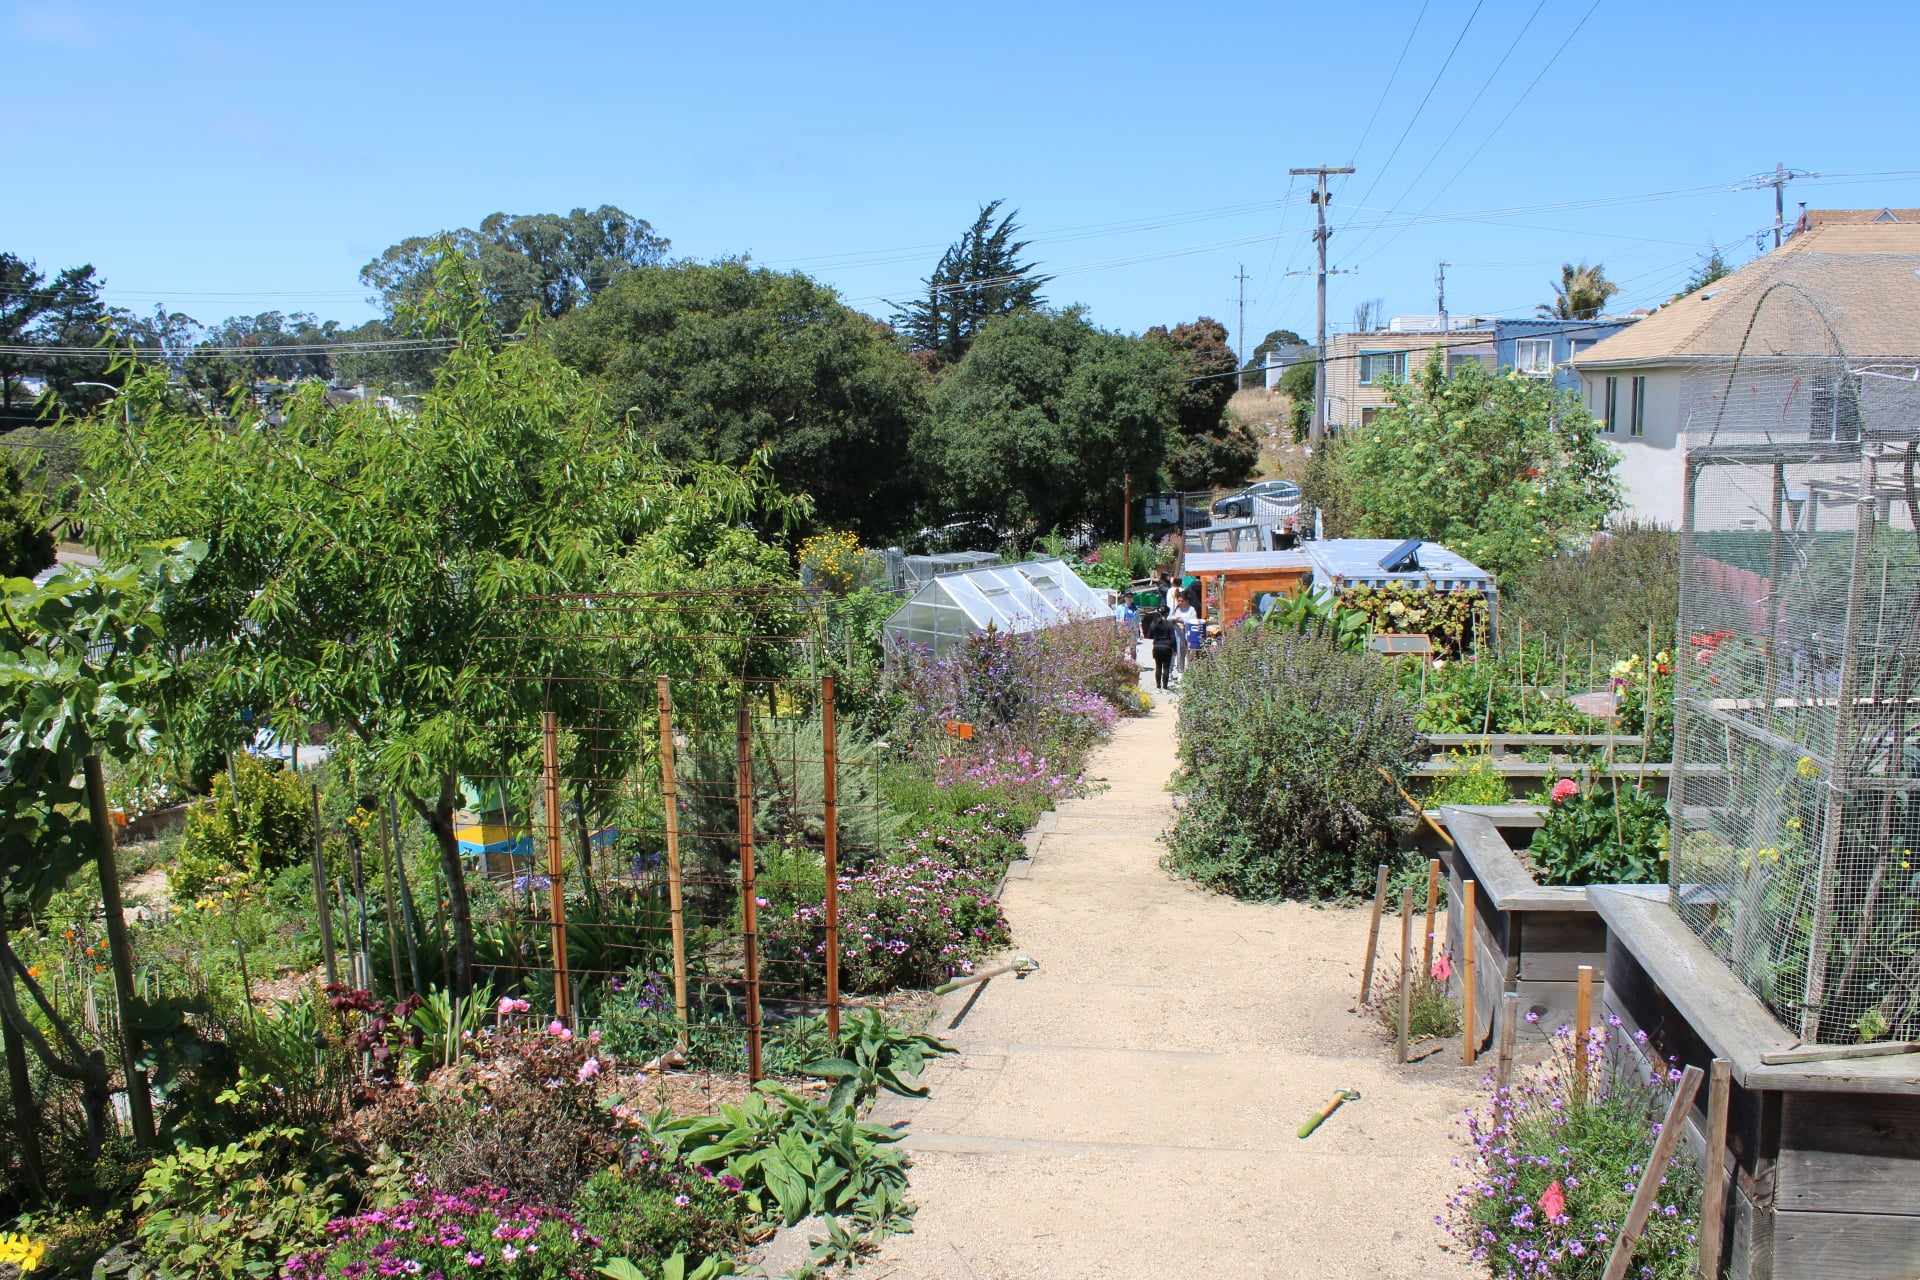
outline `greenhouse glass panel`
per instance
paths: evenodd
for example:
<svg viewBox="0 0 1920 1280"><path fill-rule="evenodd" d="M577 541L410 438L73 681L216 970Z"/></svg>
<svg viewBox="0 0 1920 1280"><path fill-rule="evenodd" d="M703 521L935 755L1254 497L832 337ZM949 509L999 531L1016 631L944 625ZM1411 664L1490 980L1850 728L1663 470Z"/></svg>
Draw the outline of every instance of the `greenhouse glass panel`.
<svg viewBox="0 0 1920 1280"><path fill-rule="evenodd" d="M1086 585L1061 559L1042 559L1015 565L988 565L942 574L923 583L886 623L885 634L889 649L909 646L939 654L958 646L967 636L992 628L1003 633L1018 634L1045 629L1072 621L1105 616L1107 612L1102 595Z"/></svg>

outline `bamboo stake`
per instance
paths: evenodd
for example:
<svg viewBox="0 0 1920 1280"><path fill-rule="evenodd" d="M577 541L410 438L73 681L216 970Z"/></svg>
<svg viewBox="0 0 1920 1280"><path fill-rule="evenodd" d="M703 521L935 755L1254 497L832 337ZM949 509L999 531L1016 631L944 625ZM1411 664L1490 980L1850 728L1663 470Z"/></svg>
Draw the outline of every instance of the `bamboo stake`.
<svg viewBox="0 0 1920 1280"><path fill-rule="evenodd" d="M1397 1062L1407 1062L1411 1017L1411 992L1410 971L1412 960L1412 928L1413 914L1412 891L1410 887L1403 887L1401 898L1401 939L1397 1031Z"/></svg>
<svg viewBox="0 0 1920 1280"><path fill-rule="evenodd" d="M1647 763L1650 757L1652 739L1655 654L1654 646L1655 632L1653 621L1649 619L1647 629L1647 657L1644 675L1642 745L1638 783L1644 788Z"/></svg>
<svg viewBox="0 0 1920 1280"><path fill-rule="evenodd" d="M762 1078L762 1053L759 960L757 937L757 907L754 882L754 794L751 747L751 707L744 692L738 702L736 784L738 806L742 933L747 1001L748 1064L750 1081L757 1082Z"/></svg>
<svg viewBox="0 0 1920 1280"><path fill-rule="evenodd" d="M679 1026L679 1048L684 1053L688 1050L689 1032L688 987L681 865L672 719L672 704L668 678L662 675L657 681L663 802L673 958L673 974L676 1016Z"/></svg>
<svg viewBox="0 0 1920 1280"><path fill-rule="evenodd" d="M118 1036L131 1121L136 1139L142 1146L153 1147L157 1140L147 1077L137 1065L142 1055L139 1035L133 1019L134 990L132 977L131 946L125 921L114 848L114 830L110 819L100 758L90 755L83 760L90 823L94 827L96 860L118 1010Z"/></svg>
<svg viewBox="0 0 1920 1280"><path fill-rule="evenodd" d="M1363 1006L1370 996L1380 925L1385 903L1390 869L1385 863L1377 866L1376 887L1369 924L1367 949L1364 961L1359 1000Z"/></svg>
<svg viewBox="0 0 1920 1280"><path fill-rule="evenodd" d="M823 743L823 772L826 982L827 1021L830 1043L837 1045L840 1028L838 881L837 733L834 678L828 674L822 678L821 693Z"/></svg>
<svg viewBox="0 0 1920 1280"><path fill-rule="evenodd" d="M1577 975L1574 1033L1574 1085L1576 1105L1585 1106L1589 1093L1589 1079L1588 1046L1591 1028L1594 969L1592 965L1579 965Z"/></svg>
<svg viewBox="0 0 1920 1280"><path fill-rule="evenodd" d="M1640 1182L1627 1217L1616 1237L1603 1280L1624 1280L1665 1172L1680 1136L1686 1117L1703 1076L1698 1067L1688 1066L1667 1112L1661 1131Z"/></svg>
<svg viewBox="0 0 1920 1280"><path fill-rule="evenodd" d="M315 896L325 976L329 985L338 984L337 958L332 931L332 911L327 892L327 881L322 844L322 833L318 784L310 784L312 827L311 856Z"/></svg>
<svg viewBox="0 0 1920 1280"><path fill-rule="evenodd" d="M562 830L558 768L558 728L556 712L548 711L542 715L544 806L546 810L550 945L554 978L556 1018L564 1023L570 1021L570 992L562 856Z"/></svg>
<svg viewBox="0 0 1920 1280"><path fill-rule="evenodd" d="M1698 1233L1698 1264L1696 1273L1700 1280L1718 1280L1724 1237L1725 1168L1730 1088L1730 1060L1716 1057L1710 1064L1706 1159Z"/></svg>
<svg viewBox="0 0 1920 1280"><path fill-rule="evenodd" d="M1466 1065L1473 1065L1477 1057L1477 1040L1475 1010L1475 988L1474 959L1476 948L1475 930L1476 882L1470 878L1463 882L1461 893L1462 927L1462 954L1461 959L1463 1022L1463 1060Z"/></svg>
<svg viewBox="0 0 1920 1280"><path fill-rule="evenodd" d="M1422 974L1431 974L1435 936L1435 922L1441 866L1440 859L1430 859L1426 904L1422 967Z"/></svg>
<svg viewBox="0 0 1920 1280"><path fill-rule="evenodd" d="M1521 996L1516 993L1505 993L1502 998L1502 1015L1496 1071L1496 1088L1504 1091L1509 1086L1514 1062L1517 1027L1521 1014Z"/></svg>

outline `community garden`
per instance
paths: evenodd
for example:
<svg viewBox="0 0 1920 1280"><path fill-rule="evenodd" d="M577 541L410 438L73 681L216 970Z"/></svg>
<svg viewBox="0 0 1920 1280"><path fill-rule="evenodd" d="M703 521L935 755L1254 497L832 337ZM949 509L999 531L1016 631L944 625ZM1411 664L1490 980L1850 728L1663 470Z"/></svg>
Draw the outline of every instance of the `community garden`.
<svg viewBox="0 0 1920 1280"><path fill-rule="evenodd" d="M876 1093L908 1092L941 1043L923 1032L928 992L1008 944L997 887L1040 813L1083 787L1082 762L1119 716L1142 710L1130 642L1105 618L1022 635L987 631L943 656L880 649L891 598L835 574L852 540L787 538L807 507L772 487L763 468L670 465L610 413L596 391L533 346L500 345L449 308L453 350L416 415L296 394L275 429L206 414L154 372L128 369L125 409L83 427L90 451L86 520L103 565L4 585L6 710L0 1007L8 1077L0 1271L171 1277L524 1274L684 1280L722 1275L777 1228L824 1215L814 1267L849 1261L912 1220L898 1133L862 1121ZM247 749L269 727L298 770Z"/></svg>

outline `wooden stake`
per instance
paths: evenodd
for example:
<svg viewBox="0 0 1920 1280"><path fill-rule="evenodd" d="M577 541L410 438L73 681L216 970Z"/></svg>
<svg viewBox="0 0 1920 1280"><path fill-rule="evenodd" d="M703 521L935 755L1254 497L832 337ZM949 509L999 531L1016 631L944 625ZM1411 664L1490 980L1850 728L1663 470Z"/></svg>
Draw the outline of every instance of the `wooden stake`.
<svg viewBox="0 0 1920 1280"><path fill-rule="evenodd" d="M90 755L83 760L90 822L94 830L96 860L118 1010L118 1031L130 1116L136 1140L146 1148L156 1145L156 1131L147 1077L137 1065L143 1054L135 1020L131 945L125 922L114 847L115 835L109 812L100 758Z"/></svg>
<svg viewBox="0 0 1920 1280"><path fill-rule="evenodd" d="M556 1018L564 1023L570 1021L570 996L562 855L562 830L558 768L558 729L556 712L548 711L542 715L543 766L547 837L550 945L554 978Z"/></svg>
<svg viewBox="0 0 1920 1280"><path fill-rule="evenodd" d="M755 1083L762 1078L762 1056L759 957L757 939L757 907L754 882L754 791L752 771L751 712L748 697L743 693L739 701L737 725L737 787L743 952L747 993L747 1031L749 1078Z"/></svg>
<svg viewBox="0 0 1920 1280"><path fill-rule="evenodd" d="M1731 1087L1730 1060L1716 1057L1710 1064L1706 1159L1698 1233L1698 1264L1696 1273L1700 1280L1718 1280L1724 1234L1725 1168L1729 1102Z"/></svg>
<svg viewBox="0 0 1920 1280"><path fill-rule="evenodd" d="M683 1053L688 1050L689 1029L688 988L681 863L675 771L671 697L668 677L660 676L657 682L663 803L673 956L673 975L676 1015L680 1027L679 1046Z"/></svg>
<svg viewBox="0 0 1920 1280"><path fill-rule="evenodd" d="M1573 1064L1575 1104L1582 1107L1587 1103L1589 1092L1589 1073L1588 1050L1592 1017L1592 1005L1594 970L1592 965L1579 965L1577 973L1573 1050Z"/></svg>
<svg viewBox="0 0 1920 1280"><path fill-rule="evenodd" d="M1412 930L1413 912L1412 891L1410 887L1403 887L1401 898L1401 937L1397 1032L1397 1062L1407 1062L1411 1017L1411 979L1409 971L1412 964Z"/></svg>
<svg viewBox="0 0 1920 1280"><path fill-rule="evenodd" d="M1476 948L1476 920L1476 881L1468 879L1463 882L1461 894L1462 928L1462 954L1460 958L1460 970L1462 977L1463 1040L1463 1060L1466 1065L1473 1065L1477 1057L1474 960Z"/></svg>
<svg viewBox="0 0 1920 1280"><path fill-rule="evenodd" d="M1441 864L1440 859L1430 859L1425 914L1425 933L1423 947L1422 974L1431 974L1435 936L1435 924Z"/></svg>
<svg viewBox="0 0 1920 1280"><path fill-rule="evenodd" d="M1385 863L1377 866L1376 885L1369 926L1367 949L1363 965L1360 994L1360 1004L1364 1006L1370 996L1380 925L1385 903L1390 869Z"/></svg>
<svg viewBox="0 0 1920 1280"><path fill-rule="evenodd" d="M837 1045L840 1027L838 892L837 888L838 856L837 742L834 677L827 675L822 678L821 697L823 745L823 772L825 912L826 1012L830 1043Z"/></svg>
<svg viewBox="0 0 1920 1280"><path fill-rule="evenodd" d="M1666 1114L1662 1129L1641 1179L1627 1217L1616 1237L1603 1280L1624 1280L1655 1200L1659 1188L1703 1076L1699 1067L1688 1066Z"/></svg>
<svg viewBox="0 0 1920 1280"><path fill-rule="evenodd" d="M1514 1060L1517 1028L1521 1015L1521 996L1516 993L1505 993L1502 998L1502 1010L1496 1073L1496 1088L1504 1090L1509 1086Z"/></svg>
<svg viewBox="0 0 1920 1280"><path fill-rule="evenodd" d="M329 985L338 984L337 958L332 931L332 908L328 898L327 881L322 844L322 831L318 784L310 784L312 828L311 856L315 897L325 976Z"/></svg>

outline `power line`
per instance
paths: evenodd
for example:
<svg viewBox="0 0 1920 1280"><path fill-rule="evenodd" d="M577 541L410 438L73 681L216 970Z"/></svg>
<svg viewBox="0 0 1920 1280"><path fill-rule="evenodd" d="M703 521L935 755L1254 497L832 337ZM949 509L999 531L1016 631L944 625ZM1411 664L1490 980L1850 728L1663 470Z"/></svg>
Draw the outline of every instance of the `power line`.
<svg viewBox="0 0 1920 1280"><path fill-rule="evenodd" d="M1347 167L1354 167L1364 145L1397 78L1398 73L1412 44L1431 0L1424 0L1409 32L1388 79L1368 119Z"/></svg>

